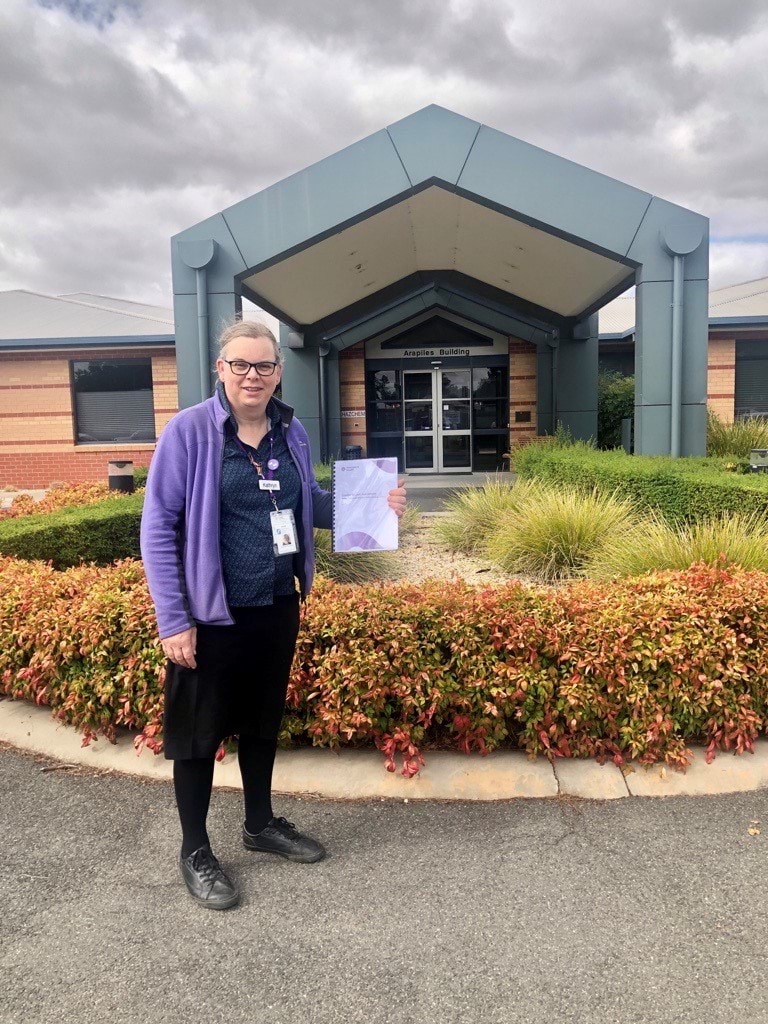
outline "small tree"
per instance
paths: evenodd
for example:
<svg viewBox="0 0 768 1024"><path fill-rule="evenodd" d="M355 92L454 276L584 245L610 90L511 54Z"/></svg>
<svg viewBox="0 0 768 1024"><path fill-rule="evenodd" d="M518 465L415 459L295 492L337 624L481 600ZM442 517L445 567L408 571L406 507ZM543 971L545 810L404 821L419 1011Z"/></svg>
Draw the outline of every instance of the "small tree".
<svg viewBox="0 0 768 1024"><path fill-rule="evenodd" d="M602 449L616 448L621 446L621 429L622 419L634 416L635 376L625 376L616 371L601 371L598 376L598 447Z"/></svg>

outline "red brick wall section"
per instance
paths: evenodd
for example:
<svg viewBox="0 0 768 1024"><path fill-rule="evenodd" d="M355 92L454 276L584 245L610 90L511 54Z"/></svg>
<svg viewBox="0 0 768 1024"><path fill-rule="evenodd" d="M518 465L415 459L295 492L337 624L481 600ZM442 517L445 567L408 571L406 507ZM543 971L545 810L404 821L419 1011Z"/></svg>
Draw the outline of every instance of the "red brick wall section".
<svg viewBox="0 0 768 1024"><path fill-rule="evenodd" d="M52 482L77 482L106 481L108 473L107 465L110 460L132 460L135 466L148 466L155 444L142 444L137 446L79 445L74 442L74 423L69 363L73 359L110 359L143 356L152 357L156 428L158 432L178 409L177 401L175 357L168 349L67 350L27 353L5 353L0 356L0 486L20 488L48 487Z"/></svg>
<svg viewBox="0 0 768 1024"><path fill-rule="evenodd" d="M729 423L733 421L735 410L735 355L736 343L734 338L710 337L708 349L707 408Z"/></svg>
<svg viewBox="0 0 768 1024"><path fill-rule="evenodd" d="M115 459L133 461L134 467L148 466L154 447L149 450L131 451L121 448L110 451L89 452L84 454L68 452L58 454L51 452L31 451L24 454L3 454L0 450L0 486L15 488L45 488L56 482L106 482L108 477L108 461Z"/></svg>
<svg viewBox="0 0 768 1024"><path fill-rule="evenodd" d="M537 432L537 349L532 343L512 337L509 340L509 353L510 433L512 446L521 444L536 436ZM530 422L515 423L515 411L530 411Z"/></svg>
<svg viewBox="0 0 768 1024"><path fill-rule="evenodd" d="M366 433L367 429L365 399L365 343L361 342L339 353L339 359L341 430L341 439L342 447L346 445L360 445L363 449L363 455L366 455Z"/></svg>

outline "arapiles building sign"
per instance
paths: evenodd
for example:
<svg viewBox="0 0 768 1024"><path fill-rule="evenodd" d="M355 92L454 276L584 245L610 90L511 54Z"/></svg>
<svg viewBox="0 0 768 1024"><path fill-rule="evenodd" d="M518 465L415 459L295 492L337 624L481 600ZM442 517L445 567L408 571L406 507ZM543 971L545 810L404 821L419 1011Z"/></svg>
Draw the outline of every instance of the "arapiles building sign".
<svg viewBox="0 0 768 1024"><path fill-rule="evenodd" d="M485 343L468 345L449 345L437 343L433 345L421 345L417 347L397 344L396 338L390 341L379 339L370 340L366 343L365 352L367 359L419 359L466 358L481 356L506 356L508 352L508 338L496 335L489 335Z"/></svg>
<svg viewBox="0 0 768 1024"><path fill-rule="evenodd" d="M440 356L469 356L471 351L467 348L441 348L404 349L402 352L402 358L418 358Z"/></svg>

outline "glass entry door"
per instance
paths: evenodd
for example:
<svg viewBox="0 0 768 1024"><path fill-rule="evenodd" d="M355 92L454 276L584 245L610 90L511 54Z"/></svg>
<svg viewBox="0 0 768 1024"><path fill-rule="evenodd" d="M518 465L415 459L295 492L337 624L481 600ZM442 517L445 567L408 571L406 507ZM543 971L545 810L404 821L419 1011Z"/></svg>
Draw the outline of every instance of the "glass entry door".
<svg viewBox="0 0 768 1024"><path fill-rule="evenodd" d="M471 472L471 369L436 369L426 370L408 370L403 372L403 406L405 445L405 470L411 472Z"/></svg>

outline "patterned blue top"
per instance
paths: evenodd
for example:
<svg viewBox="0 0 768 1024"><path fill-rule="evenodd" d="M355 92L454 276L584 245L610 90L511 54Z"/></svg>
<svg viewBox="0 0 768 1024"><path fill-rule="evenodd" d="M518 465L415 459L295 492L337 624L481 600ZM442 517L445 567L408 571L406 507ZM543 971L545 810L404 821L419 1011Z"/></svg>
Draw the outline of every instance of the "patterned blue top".
<svg viewBox="0 0 768 1024"><path fill-rule="evenodd" d="M274 508L269 494L273 493L279 509L293 509L296 520L300 522L301 481L285 440L281 418L272 405L266 408L272 427L256 449L236 440L236 424L220 382L216 391L231 417L226 421L220 499L220 538L223 574L229 607L247 607L271 605L275 597L295 593L294 572L294 556L274 556L270 515ZM247 458L243 448L267 471L266 464L270 457L277 458L279 466L272 476L280 482L280 491L260 491L258 474Z"/></svg>

